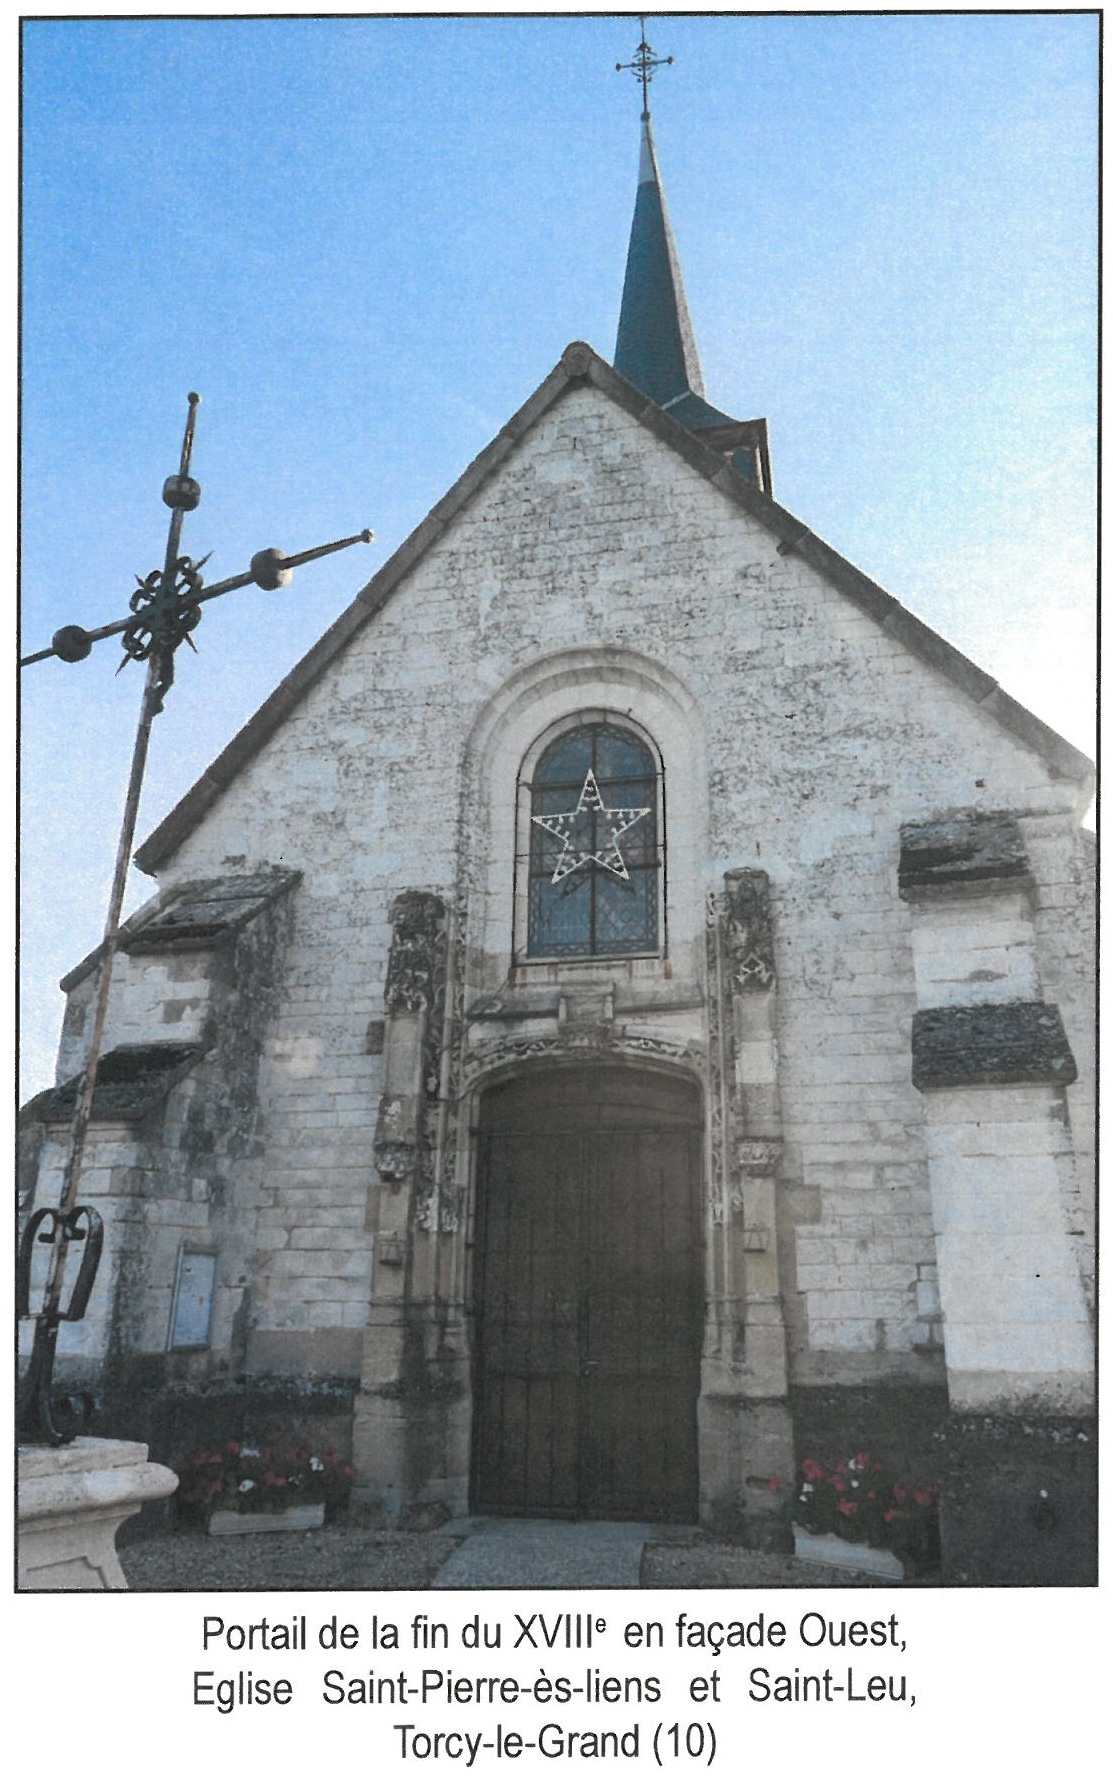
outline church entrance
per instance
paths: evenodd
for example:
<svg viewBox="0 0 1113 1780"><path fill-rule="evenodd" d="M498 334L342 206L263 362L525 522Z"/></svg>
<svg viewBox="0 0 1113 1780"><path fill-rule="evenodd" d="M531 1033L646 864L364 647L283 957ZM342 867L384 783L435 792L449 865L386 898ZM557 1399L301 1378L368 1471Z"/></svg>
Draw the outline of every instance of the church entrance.
<svg viewBox="0 0 1113 1780"><path fill-rule="evenodd" d="M472 1494L475 1511L545 1516L694 1522L698 1515L697 1406L704 1313L701 1219L701 1113L695 1084L635 1069L601 1066L534 1073L488 1091L481 1108L476 1246L476 1359Z"/></svg>

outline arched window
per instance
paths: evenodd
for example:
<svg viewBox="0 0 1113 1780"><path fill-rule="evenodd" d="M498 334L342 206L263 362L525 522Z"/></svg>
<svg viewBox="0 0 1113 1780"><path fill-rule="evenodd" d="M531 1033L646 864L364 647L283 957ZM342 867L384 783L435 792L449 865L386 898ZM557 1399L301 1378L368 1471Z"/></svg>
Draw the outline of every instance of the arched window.
<svg viewBox="0 0 1113 1780"><path fill-rule="evenodd" d="M561 734L540 754L525 792L529 802L527 957L558 958L647 955L660 949L660 767L650 747L634 733L608 721L587 721Z"/></svg>

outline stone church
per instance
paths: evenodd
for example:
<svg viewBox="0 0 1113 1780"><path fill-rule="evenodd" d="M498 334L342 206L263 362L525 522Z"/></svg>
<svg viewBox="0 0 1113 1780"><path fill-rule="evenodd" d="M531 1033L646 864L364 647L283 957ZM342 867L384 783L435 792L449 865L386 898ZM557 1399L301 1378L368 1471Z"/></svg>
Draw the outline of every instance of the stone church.
<svg viewBox="0 0 1113 1780"><path fill-rule="evenodd" d="M277 1428L326 1434L353 1458L358 1498L398 1525L463 1511L704 1523L759 1542L771 1536L772 1480L866 1447L940 1491L944 1580L1084 1582L1092 1566L1092 954L1088 761L774 499L766 421L732 419L706 399L647 115L614 367L578 342L138 850L158 890L125 927L81 1193L106 1220L106 1256L86 1321L65 1331L60 1371L96 1389L100 1431L140 1435L169 1463L218 1436ZM98 964L96 951L71 971L56 1085L23 1113L40 1202L55 1202Z"/></svg>

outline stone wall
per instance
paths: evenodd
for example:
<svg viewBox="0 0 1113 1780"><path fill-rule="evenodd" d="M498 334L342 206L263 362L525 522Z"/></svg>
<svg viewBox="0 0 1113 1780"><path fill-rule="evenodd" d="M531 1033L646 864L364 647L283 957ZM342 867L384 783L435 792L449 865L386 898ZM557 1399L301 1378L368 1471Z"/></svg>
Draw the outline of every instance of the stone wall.
<svg viewBox="0 0 1113 1780"><path fill-rule="evenodd" d="M709 1284L719 1324L708 1336L707 1385L719 1404L719 1471L760 1479L792 1450L785 1386L942 1390L948 1377L931 1166L940 1144L911 1070L914 1014L960 995L950 923L962 929L961 994L978 1002L991 984L1060 1006L1080 1077L1057 1090L1073 1131L1084 1131L1090 1107L1085 1003L1074 984L1087 963L1075 786L847 597L669 447L594 388L571 386L473 496L188 836L163 871L163 885L276 861L301 872L278 992L266 1006L255 1086L258 1156L240 1155L220 1241L240 1286L245 1365L294 1375L359 1366L379 1394L399 1377L367 1373L367 1328L393 1316L394 1284L374 1252L387 1201L374 1157L390 1058L383 1036L392 908L402 892L435 896L445 906L451 957L439 1040L433 1218L391 1206L389 1235L405 1235L413 1338L424 1355L437 1343L467 1380L469 1125L482 1085L527 1056L559 1057L597 1042L616 1055L653 1055L698 1073L707 1106L709 1236ZM584 711L632 723L661 751L668 846L666 957L574 966L522 963L514 861L523 844L518 772L546 733ZM1008 879L991 910L930 915L900 893L902 827L948 820L955 811L1010 814L1022 831L1026 884ZM716 919L730 874L751 873L765 885L776 1002L735 1004L708 960L708 898ZM1062 1119L1037 1191L1067 1234L1086 1193ZM466 1469L466 1413L449 1454L407 1460L403 1492ZM785 1407L776 1439L765 1422L748 1461L735 1437L756 1403ZM1055 1268L1078 1271L1087 1239L1063 1234ZM756 1169L737 1144L772 1142L772 1166ZM1023 1402L1028 1359L1002 1393ZM1015 1132L1022 1155L1032 1155L1030 1121Z"/></svg>

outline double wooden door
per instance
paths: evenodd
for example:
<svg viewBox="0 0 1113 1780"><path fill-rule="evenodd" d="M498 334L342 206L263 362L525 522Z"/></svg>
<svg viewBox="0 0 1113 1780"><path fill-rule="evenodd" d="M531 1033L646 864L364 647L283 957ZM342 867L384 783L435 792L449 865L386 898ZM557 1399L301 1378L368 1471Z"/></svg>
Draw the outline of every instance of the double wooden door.
<svg viewBox="0 0 1113 1780"><path fill-rule="evenodd" d="M472 1504L480 1511L546 1516L695 1521L698 1510L696 1413L704 1307L701 1225L701 1127L698 1090L691 1083L646 1072L603 1068L551 1071L518 1079L486 1095L480 1120L475 1293L476 1365Z"/></svg>

